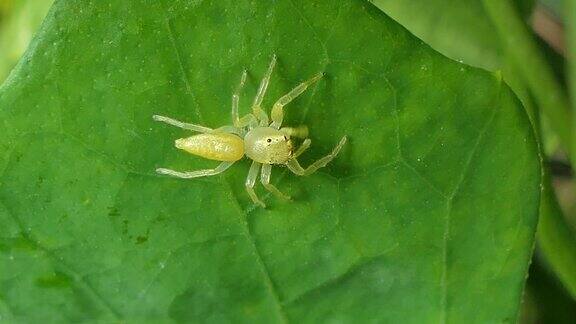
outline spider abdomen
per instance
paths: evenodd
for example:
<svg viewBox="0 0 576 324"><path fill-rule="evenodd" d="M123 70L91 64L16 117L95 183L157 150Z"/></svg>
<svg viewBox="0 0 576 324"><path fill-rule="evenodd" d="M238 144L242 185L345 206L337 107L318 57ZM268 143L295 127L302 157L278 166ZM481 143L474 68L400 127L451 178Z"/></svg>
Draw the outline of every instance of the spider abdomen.
<svg viewBox="0 0 576 324"><path fill-rule="evenodd" d="M215 133L217 134L204 133L185 138L177 139L174 146L187 152L207 159L221 161L229 161L231 162L239 160L244 156L244 141L237 135L225 133Z"/></svg>

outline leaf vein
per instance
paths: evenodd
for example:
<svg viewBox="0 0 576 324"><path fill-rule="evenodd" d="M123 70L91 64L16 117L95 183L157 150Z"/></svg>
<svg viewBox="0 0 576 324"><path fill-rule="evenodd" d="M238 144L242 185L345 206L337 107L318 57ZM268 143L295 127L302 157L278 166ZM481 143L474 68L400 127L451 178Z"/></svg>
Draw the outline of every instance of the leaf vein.
<svg viewBox="0 0 576 324"><path fill-rule="evenodd" d="M469 168L472 162L474 156L490 126L494 120L501 102L502 82L501 78L498 78L499 83L498 92L496 99L496 102L490 117L479 133L473 147L470 152L453 191L448 198L446 209L447 209L446 216L444 222L444 229L442 251L442 271L440 280L441 296L441 309L439 323L446 323L447 310L448 276L448 247L450 238L451 224L451 219L453 203L454 198L459 191L461 186L464 181Z"/></svg>
<svg viewBox="0 0 576 324"><path fill-rule="evenodd" d="M244 231L243 235L249 242L255 255L256 260L262 272L264 283L268 290L274 302L281 323L289 323L288 317L280 301L281 300L273 282L271 278L270 272L263 259L250 228L248 221L246 218L247 216L243 211L237 199L232 190L231 185L224 177L221 177L222 182L226 185L231 197L234 197L233 201L235 209L238 214L238 219L240 222Z"/></svg>
<svg viewBox="0 0 576 324"><path fill-rule="evenodd" d="M114 319L119 320L122 318L120 312L113 307L86 279L64 261L56 256L51 250L45 247L38 241L33 238L30 231L27 231L23 223L8 207L2 198L0 198L0 203L17 225L23 238L29 242L34 247L42 252L51 263L60 267L62 271L66 273L78 284L80 289L84 290L91 299L97 304L108 311L108 312Z"/></svg>

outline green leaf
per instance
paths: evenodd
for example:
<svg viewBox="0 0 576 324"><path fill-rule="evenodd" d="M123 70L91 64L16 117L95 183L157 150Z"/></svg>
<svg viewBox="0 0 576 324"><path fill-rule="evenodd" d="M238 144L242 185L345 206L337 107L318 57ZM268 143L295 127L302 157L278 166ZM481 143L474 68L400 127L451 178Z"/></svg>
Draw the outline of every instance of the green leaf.
<svg viewBox="0 0 576 324"><path fill-rule="evenodd" d="M483 0L484 5L497 29L502 42L517 63L518 71L530 89L539 108L550 121L562 143L565 150L570 153L572 149L573 135L573 126L571 122L568 99L552 70L530 31L510 3L496 0Z"/></svg>
<svg viewBox="0 0 576 324"><path fill-rule="evenodd" d="M233 1L164 2L110 1L57 1L22 61L0 90L0 114L4 131L1 139L0 223L3 229L0 244L0 315L9 321L34 322L124 321L129 322L417 322L513 322L517 315L534 236L539 202L540 170L537 148L528 118L515 96L497 75L452 62L425 45L366 1ZM313 148L301 158L304 165L327 153L345 133L351 140L334 162L311 177L298 177L275 167L272 181L295 200L283 203L258 189L270 209L255 208L243 189L249 161L242 161L220 176L192 180L172 179L153 174L157 166L187 171L216 166L214 162L188 156L172 147L174 139L190 133L151 121L153 113L214 127L229 124L231 95L245 67L250 75L241 99L241 109L246 112L273 53L279 58L265 102L267 108L283 93L321 70L327 76L287 107L287 125L308 124Z"/></svg>
<svg viewBox="0 0 576 324"><path fill-rule="evenodd" d="M519 97L532 120L536 119L533 90L536 93L548 93L537 89L530 89L522 70L526 60L510 53L513 46L507 47L506 41L512 37L504 30L501 36L498 28L482 0L462 1L458 2L442 0L420 1L406 1L372 0L374 4L442 54L464 63L494 71L502 71L505 80ZM514 8L514 17L519 13L525 20L531 12L534 4L533 0L516 0L510 7ZM546 142L545 148L556 148L556 138L552 132ZM504 21L514 18L507 15L502 15ZM565 119L560 121L560 129L565 125ZM525 56L534 55L521 51ZM532 65L528 64L530 70Z"/></svg>
<svg viewBox="0 0 576 324"><path fill-rule="evenodd" d="M373 0L374 4L397 20L436 49L448 56L466 63L490 69L501 69L505 79L519 96L535 124L539 125L536 108L539 108L547 118L545 125L551 124L551 130L545 128L541 137L544 147L557 149L556 145L552 145L556 140L556 135L561 139L564 149L572 154L572 162L576 161L573 137L573 121L576 104L572 104L572 114L570 114L568 101L561 85L551 66L554 61L544 55L543 47L536 42L531 32L526 26L524 19L532 6L532 1L475 0L458 2L441 0L423 1L407 1ZM555 199L553 192L546 191L547 198L543 199L539 240L547 259L570 292L574 295L576 290L576 280L572 265L576 259L575 241L572 234L563 222L562 211L550 201ZM568 0L565 12L576 13L576 8L573 0ZM570 45L570 27L576 19L567 19L567 40ZM576 94L576 82L573 82L573 93ZM568 65L576 72L575 64ZM576 62L570 58L567 62Z"/></svg>
<svg viewBox="0 0 576 324"><path fill-rule="evenodd" d="M500 41L496 35L496 28L491 21L485 9L481 0L456 1L438 0L419 1L399 0L371 0L374 4L438 51L451 58L471 65L481 67L490 70L500 70L508 66L507 55ZM514 0L516 7L525 17L529 15L533 6L533 0Z"/></svg>
<svg viewBox="0 0 576 324"><path fill-rule="evenodd" d="M568 83L570 102L570 110L572 113L572 123L576 122L576 20L576 0L566 0L564 5L566 12L565 16L566 26L567 59L568 64L567 65ZM576 141L573 141L572 154L571 159L576 162Z"/></svg>
<svg viewBox="0 0 576 324"><path fill-rule="evenodd" d="M544 183L541 202L540 213L540 218L537 235L538 245L543 254L543 258L551 267L562 282L565 288L576 301L576 277L573 270L576 266L576 236L574 231L566 219L554 193L551 182L548 178Z"/></svg>
<svg viewBox="0 0 576 324"><path fill-rule="evenodd" d="M13 0L5 1L0 1L0 49L0 84L4 81L10 71L26 49L34 33L39 26L51 5L54 0Z"/></svg>

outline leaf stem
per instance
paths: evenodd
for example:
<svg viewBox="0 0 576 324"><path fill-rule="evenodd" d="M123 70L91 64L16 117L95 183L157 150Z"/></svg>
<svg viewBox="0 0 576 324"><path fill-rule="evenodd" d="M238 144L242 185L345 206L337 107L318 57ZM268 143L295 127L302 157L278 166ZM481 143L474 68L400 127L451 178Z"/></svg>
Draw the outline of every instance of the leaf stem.
<svg viewBox="0 0 576 324"><path fill-rule="evenodd" d="M565 12L565 18L564 20L565 24L567 51L567 63L568 89L571 102L571 110L574 118L576 115L576 0L564 0ZM572 161L576 161L576 147L572 146ZM576 145L576 139L573 139L573 145ZM576 124L576 118L572 121Z"/></svg>
<svg viewBox="0 0 576 324"><path fill-rule="evenodd" d="M572 124L571 114L567 97L539 49L535 40L526 25L510 0L483 0L484 6L498 33L505 50L518 62L519 71L533 94L536 102L553 126L565 149L569 153L573 151Z"/></svg>
<svg viewBox="0 0 576 324"><path fill-rule="evenodd" d="M550 178L547 173L544 177L544 186L541 199L540 210L540 215L537 232L537 242L545 260L551 267L572 297L576 300L576 235L564 218L562 211L554 194L551 184Z"/></svg>

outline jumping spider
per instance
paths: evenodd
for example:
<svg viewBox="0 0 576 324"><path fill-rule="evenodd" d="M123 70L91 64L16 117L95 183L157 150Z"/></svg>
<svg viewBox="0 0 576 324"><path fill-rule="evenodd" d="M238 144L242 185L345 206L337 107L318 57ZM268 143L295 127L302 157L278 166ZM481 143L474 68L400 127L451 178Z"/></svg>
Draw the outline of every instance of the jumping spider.
<svg viewBox="0 0 576 324"><path fill-rule="evenodd" d="M254 187L258 174L261 168L260 181L267 190L284 199L291 199L277 189L270 181L271 171L274 164L287 166L289 170L298 175L303 176L310 175L320 168L326 166L338 153L346 142L346 136L344 136L330 154L317 160L308 167L304 169L296 159L311 145L306 126L294 127L281 127L283 119L283 107L306 90L309 86L324 76L320 73L300 84L278 100L273 106L271 112L271 124L268 116L261 106L276 60L275 54L261 83L252 106L252 113L240 118L238 113L239 99L239 94L245 83L247 72L243 71L240 83L232 98L232 114L233 126L228 125L215 129L193 124L186 123L162 116L154 115L153 119L181 128L202 133L174 141L176 148L181 149L189 153L213 160L222 161L216 168L211 169L183 172L162 168L155 170L159 173L181 178L191 178L216 175L224 171L245 155L253 161L249 170L245 185L247 191L253 202L265 207L254 191ZM290 136L304 139L303 143L295 151Z"/></svg>

